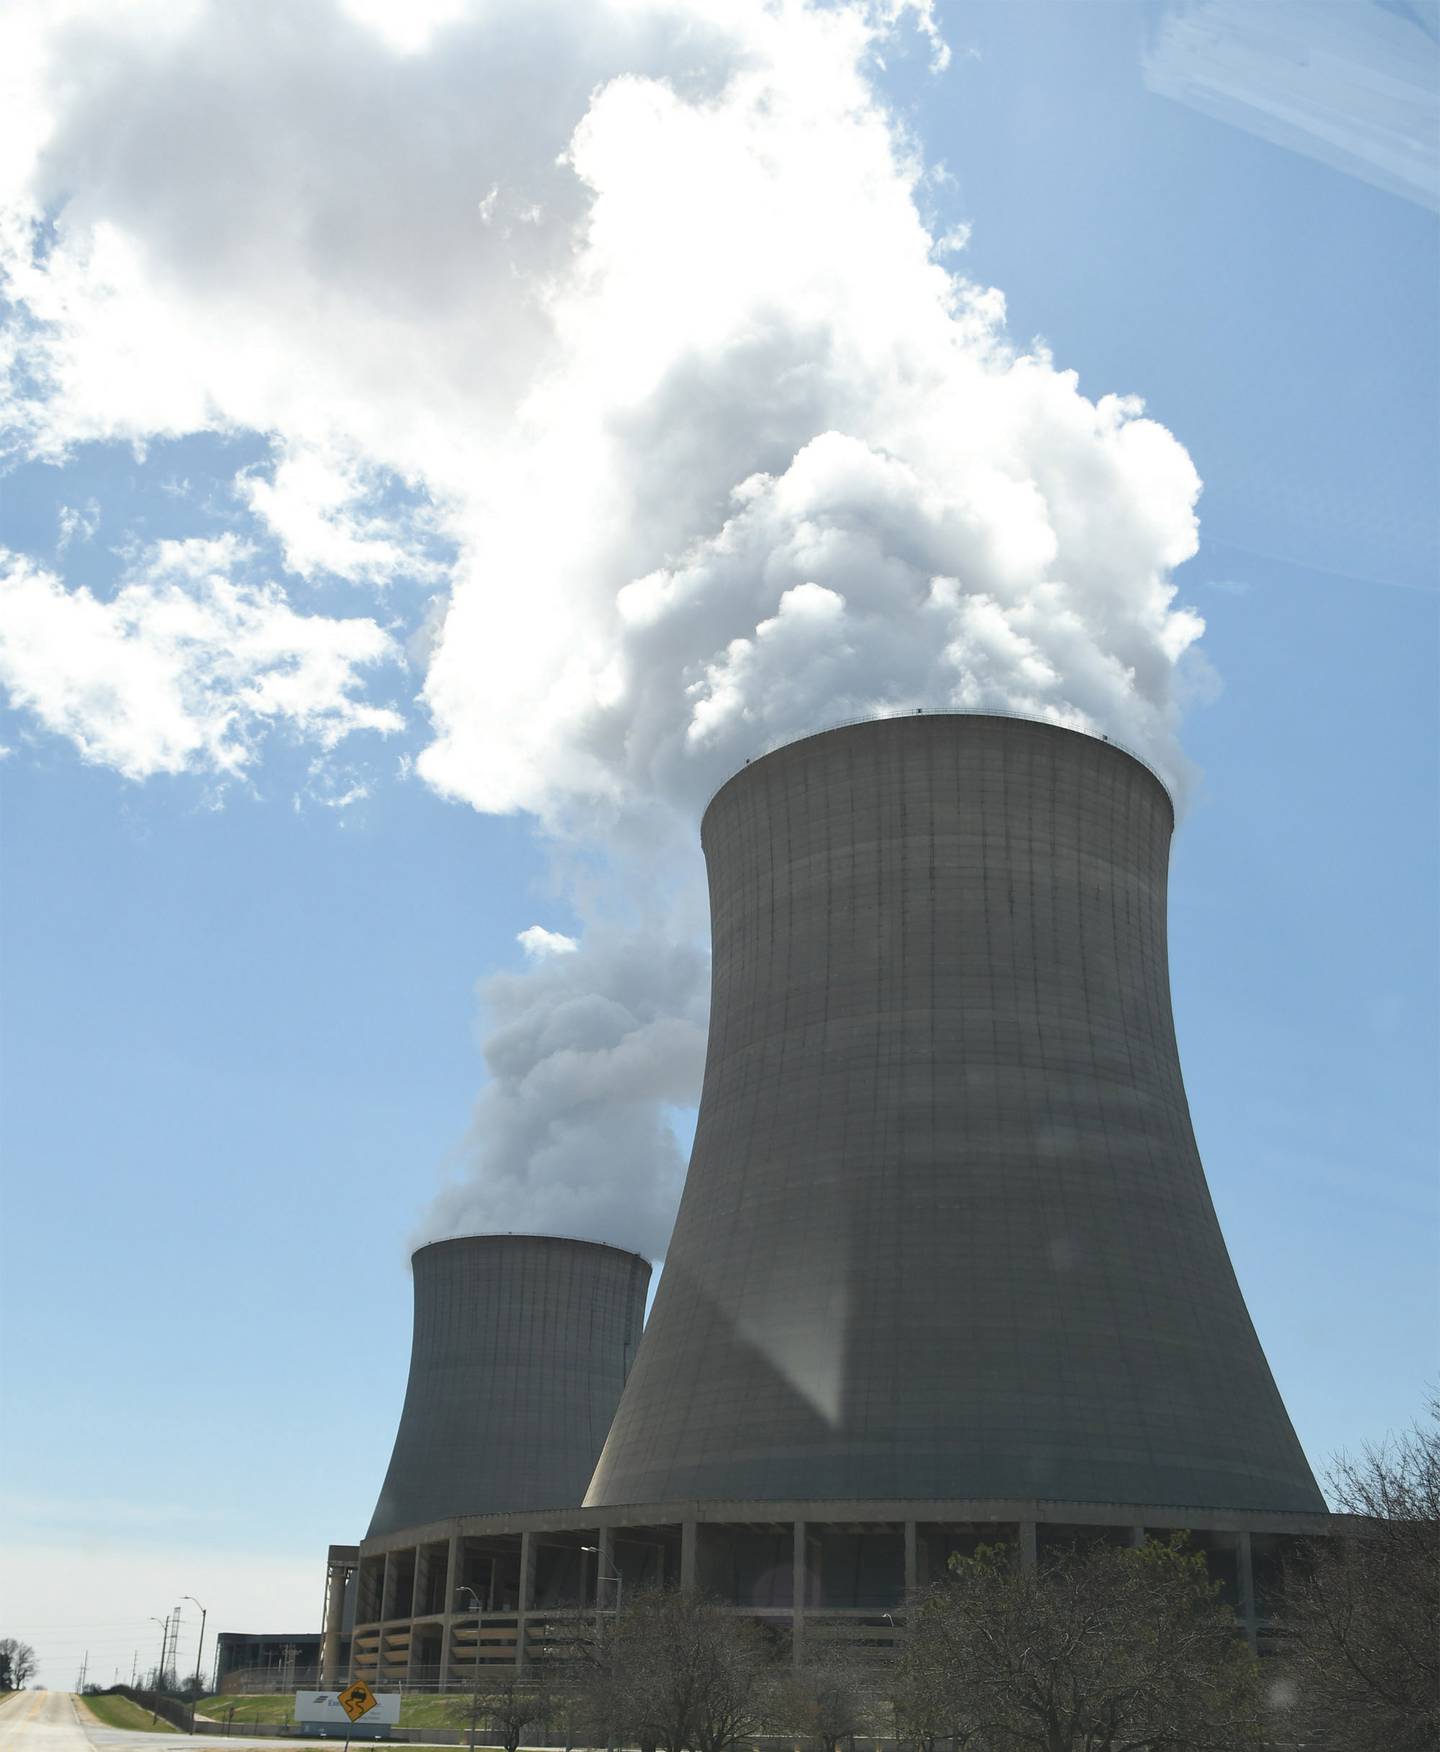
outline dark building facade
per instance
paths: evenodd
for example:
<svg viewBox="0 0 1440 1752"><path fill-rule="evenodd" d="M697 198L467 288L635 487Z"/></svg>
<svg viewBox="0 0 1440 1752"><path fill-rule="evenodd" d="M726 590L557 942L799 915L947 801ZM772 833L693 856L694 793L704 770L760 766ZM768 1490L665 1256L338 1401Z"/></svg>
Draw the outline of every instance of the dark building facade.
<svg viewBox="0 0 1440 1752"><path fill-rule="evenodd" d="M461 1513L554 1508L576 1504L584 1493L639 1343L651 1266L639 1256L597 1243L545 1236L499 1235L442 1240L413 1254L415 1310L411 1365L395 1446L367 1537Z"/></svg>
<svg viewBox="0 0 1440 1752"><path fill-rule="evenodd" d="M1172 1019L1166 945L1167 872L1174 811L1165 788L1143 763L1105 741L1043 723L967 715L923 715L847 726L791 744L752 763L719 791L702 822L713 915L713 993L708 1058L691 1165L656 1305L586 1501L592 1506L693 1498L1035 1498L1314 1512L1324 1507L1253 1330L1213 1210L1189 1120Z"/></svg>
<svg viewBox="0 0 1440 1752"><path fill-rule="evenodd" d="M312 1631L288 1634L220 1632L216 1639L215 1672L215 1692L235 1695L275 1693L315 1685L320 1667L321 1635ZM341 1643L337 1659L348 1660L348 1638Z"/></svg>

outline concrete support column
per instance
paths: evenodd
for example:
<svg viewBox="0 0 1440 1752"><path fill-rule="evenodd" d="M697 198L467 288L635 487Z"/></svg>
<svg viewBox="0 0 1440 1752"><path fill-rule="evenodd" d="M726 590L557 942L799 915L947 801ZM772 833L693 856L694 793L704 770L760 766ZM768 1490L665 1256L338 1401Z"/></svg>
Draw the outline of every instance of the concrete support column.
<svg viewBox="0 0 1440 1752"><path fill-rule="evenodd" d="M319 1684L322 1689L338 1688L342 1677L339 1671L339 1660L348 1567L331 1563L328 1570L325 1625L322 1645Z"/></svg>
<svg viewBox="0 0 1440 1752"><path fill-rule="evenodd" d="M536 1548L530 1530L524 1530L521 1536L519 1587L517 1607L517 1632L515 1662L517 1673L525 1672L527 1658L526 1637L526 1618L532 1607Z"/></svg>
<svg viewBox="0 0 1440 1752"><path fill-rule="evenodd" d="M1142 1526L1129 1528L1130 1544L1133 1548L1142 1548L1146 1542L1146 1529Z"/></svg>
<svg viewBox="0 0 1440 1752"><path fill-rule="evenodd" d="M411 1598L408 1615L411 1623L411 1632L406 1654L406 1684L414 1683L418 1677L417 1667L424 1664L419 1660L422 1641L415 1627L417 1608L423 1605L427 1595L429 1582L429 1555L427 1546L420 1545L415 1548L415 1555L411 1586Z"/></svg>
<svg viewBox="0 0 1440 1752"><path fill-rule="evenodd" d="M447 1613L441 1622L441 1631L438 1685L440 1691L448 1692L454 1682L454 1672L452 1664L452 1640L453 1616Z"/></svg>
<svg viewBox="0 0 1440 1752"><path fill-rule="evenodd" d="M1037 1564L1037 1523L1033 1520L1022 1520L1019 1526L1019 1539L1020 1557L1022 1570L1033 1571Z"/></svg>
<svg viewBox="0 0 1440 1752"><path fill-rule="evenodd" d="M912 1609L919 1585L918 1576L917 1525L912 1519L904 1522L904 1600L907 1612Z"/></svg>
<svg viewBox="0 0 1440 1752"><path fill-rule="evenodd" d="M439 1679L440 1689L447 1690L451 1682L452 1636L452 1625L459 1601L461 1547L459 1535L452 1535L448 1542L445 1560L445 1596L443 1608L444 1618Z"/></svg>
<svg viewBox="0 0 1440 1752"><path fill-rule="evenodd" d="M693 1591L696 1587L698 1563L698 1522L693 1519L686 1519L681 1526L680 1586L683 1591Z"/></svg>
<svg viewBox="0 0 1440 1752"><path fill-rule="evenodd" d="M1258 1652L1258 1619L1254 1583L1252 1538L1248 1529L1237 1533L1237 1564L1239 1599L1239 1613L1246 1636L1253 1654Z"/></svg>
<svg viewBox="0 0 1440 1752"><path fill-rule="evenodd" d="M601 1527L597 1535L597 1561L596 1600L597 1613L615 1604L615 1583L613 1579L617 1574L614 1563L614 1533L611 1527ZM620 1591L623 1598L623 1585Z"/></svg>
<svg viewBox="0 0 1440 1752"><path fill-rule="evenodd" d="M804 1662L805 1610L808 1592L807 1523L798 1519L793 1526L792 1590L792 1636L793 1642L792 1659L794 1667L799 1668Z"/></svg>

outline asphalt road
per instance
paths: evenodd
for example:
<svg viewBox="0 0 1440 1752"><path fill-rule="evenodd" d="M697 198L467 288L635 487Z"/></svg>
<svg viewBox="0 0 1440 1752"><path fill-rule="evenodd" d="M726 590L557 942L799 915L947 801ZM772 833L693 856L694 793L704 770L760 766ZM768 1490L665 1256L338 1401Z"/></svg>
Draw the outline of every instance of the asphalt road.
<svg viewBox="0 0 1440 1752"><path fill-rule="evenodd" d="M235 1736L222 1737L158 1734L111 1728L91 1719L78 1709L73 1694L49 1691L24 1691L0 1702L0 1752L109 1752L124 1749L160 1748L205 1747L211 1752L281 1752L285 1747L326 1746L337 1752L336 1742Z"/></svg>

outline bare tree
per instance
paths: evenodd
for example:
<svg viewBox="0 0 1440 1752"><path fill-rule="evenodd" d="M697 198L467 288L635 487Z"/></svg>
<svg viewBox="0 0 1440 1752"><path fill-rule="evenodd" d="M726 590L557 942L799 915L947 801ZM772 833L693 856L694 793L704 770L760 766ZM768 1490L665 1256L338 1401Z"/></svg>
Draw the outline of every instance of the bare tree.
<svg viewBox="0 0 1440 1752"><path fill-rule="evenodd" d="M771 1710L775 1662L758 1626L693 1593L663 1587L637 1594L597 1638L591 1678L591 1717L609 1738L640 1746L641 1752L720 1752L763 1730Z"/></svg>
<svg viewBox="0 0 1440 1752"><path fill-rule="evenodd" d="M481 1709L490 1727L499 1732L506 1752L516 1752L528 1729L544 1727L548 1722L552 1706L551 1695L543 1682L508 1677L489 1682L481 1696Z"/></svg>
<svg viewBox="0 0 1440 1752"><path fill-rule="evenodd" d="M32 1646L16 1638L9 1637L0 1639L0 1692L23 1690L36 1672L36 1656Z"/></svg>
<svg viewBox="0 0 1440 1752"><path fill-rule="evenodd" d="M1440 1398L1432 1399L1426 1423L1333 1465L1326 1481L1336 1510L1355 1519L1338 1537L1312 1542L1287 1573L1284 1618L1289 1637L1281 1697L1293 1709L1298 1732L1330 1736L1348 1752L1432 1752L1440 1743Z"/></svg>
<svg viewBox="0 0 1440 1752"><path fill-rule="evenodd" d="M649 1596L638 1595L627 1610L603 1621L595 1636L587 1674L579 1682L588 1688L587 1704L597 1732L612 1746L617 1740L637 1745L640 1752L654 1752L664 1739L662 1699L657 1667L645 1632L651 1615Z"/></svg>
<svg viewBox="0 0 1440 1752"><path fill-rule="evenodd" d="M593 1651L586 1650L585 1655L577 1657L565 1670L556 1672L549 1680L550 1707L547 1719L552 1732L560 1737L565 1752L571 1752L578 1744L593 1745L595 1734L604 1741L604 1711L597 1701L596 1672Z"/></svg>
<svg viewBox="0 0 1440 1752"><path fill-rule="evenodd" d="M891 1693L896 1737L903 1743L919 1748L919 1752L933 1752L942 1741L958 1752L974 1743L976 1729L962 1720L957 1678L943 1654L943 1627L931 1622L924 1646L917 1646L909 1658L902 1658L892 1680Z"/></svg>
<svg viewBox="0 0 1440 1752"><path fill-rule="evenodd" d="M947 1737L998 1752L1234 1752L1260 1745L1261 1710L1257 1666L1207 1575L1203 1557L1186 1551L1179 1540L1135 1549L1096 1544L1028 1572L1004 1549L984 1548L973 1557L952 1559L952 1575L923 1600L897 1677L901 1714L924 1739Z"/></svg>
<svg viewBox="0 0 1440 1752"><path fill-rule="evenodd" d="M833 1650L810 1661L786 1679L780 1689L777 1724L819 1746L822 1752L834 1752L843 1738L869 1729L869 1698L854 1651Z"/></svg>
<svg viewBox="0 0 1440 1752"><path fill-rule="evenodd" d="M726 1752L738 1742L763 1732L774 1711L777 1673L772 1650L756 1622L736 1616L709 1602L697 1602L695 1659L699 1680L693 1744L697 1752Z"/></svg>

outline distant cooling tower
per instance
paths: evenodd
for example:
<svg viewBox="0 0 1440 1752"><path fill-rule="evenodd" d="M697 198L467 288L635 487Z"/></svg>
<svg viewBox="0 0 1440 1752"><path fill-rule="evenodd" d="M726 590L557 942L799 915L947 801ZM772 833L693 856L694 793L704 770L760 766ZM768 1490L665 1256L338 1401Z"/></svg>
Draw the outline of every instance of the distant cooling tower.
<svg viewBox="0 0 1440 1752"><path fill-rule="evenodd" d="M578 1506L607 1431L639 1340L651 1267L641 1257L595 1242L505 1234L442 1241L420 1248L413 1256L415 1311L411 1366L396 1444L367 1538L461 1514Z"/></svg>
<svg viewBox="0 0 1440 1752"><path fill-rule="evenodd" d="M722 788L704 816L714 947L711 1037L691 1167L656 1305L587 1497L587 1506L725 1499L1037 1499L1323 1512L1323 1504L1274 1384L1227 1257L1194 1141L1173 1032L1166 948L1166 886L1173 811L1166 789L1140 761L1098 739L1032 721L929 714L816 734L755 761Z"/></svg>

